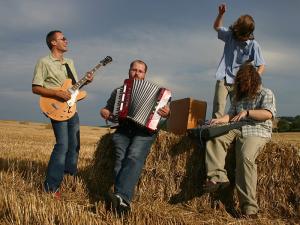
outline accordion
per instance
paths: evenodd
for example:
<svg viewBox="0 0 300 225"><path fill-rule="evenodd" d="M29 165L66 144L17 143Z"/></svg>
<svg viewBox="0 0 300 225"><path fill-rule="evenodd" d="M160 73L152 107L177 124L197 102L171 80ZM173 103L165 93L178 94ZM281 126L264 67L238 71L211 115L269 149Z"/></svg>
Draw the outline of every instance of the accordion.
<svg viewBox="0 0 300 225"><path fill-rule="evenodd" d="M129 119L142 126L152 131L155 131L160 120L161 116L157 113L159 109L166 105L171 99L171 91L165 88L163 88L151 82L143 80L133 79L125 79L123 86L117 89L113 113L114 122L118 122L127 119Z"/></svg>

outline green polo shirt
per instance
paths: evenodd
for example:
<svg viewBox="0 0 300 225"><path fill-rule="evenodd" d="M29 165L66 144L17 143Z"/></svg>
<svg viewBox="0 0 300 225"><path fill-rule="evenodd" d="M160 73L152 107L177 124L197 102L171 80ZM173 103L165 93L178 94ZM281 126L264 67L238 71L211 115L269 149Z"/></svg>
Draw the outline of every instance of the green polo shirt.
<svg viewBox="0 0 300 225"><path fill-rule="evenodd" d="M65 65L63 64L67 63L69 66L71 70L76 81L78 81L78 78L76 70L74 66L73 60L66 58L64 58L62 63L59 59L54 58L50 53L48 56L43 57L39 59L35 67L33 79L32 84L41 86L46 88L61 87L64 82L68 77Z"/></svg>

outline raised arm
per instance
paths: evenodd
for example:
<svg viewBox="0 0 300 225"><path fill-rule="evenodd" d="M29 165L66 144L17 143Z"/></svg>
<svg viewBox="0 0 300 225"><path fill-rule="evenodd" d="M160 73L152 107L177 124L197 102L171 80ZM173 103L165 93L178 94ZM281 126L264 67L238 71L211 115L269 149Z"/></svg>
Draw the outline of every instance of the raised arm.
<svg viewBox="0 0 300 225"><path fill-rule="evenodd" d="M225 4L221 4L220 6L219 4L218 10L218 14L216 18L213 26L216 31L218 31L221 26L222 28L223 24L223 17L226 11L226 6Z"/></svg>

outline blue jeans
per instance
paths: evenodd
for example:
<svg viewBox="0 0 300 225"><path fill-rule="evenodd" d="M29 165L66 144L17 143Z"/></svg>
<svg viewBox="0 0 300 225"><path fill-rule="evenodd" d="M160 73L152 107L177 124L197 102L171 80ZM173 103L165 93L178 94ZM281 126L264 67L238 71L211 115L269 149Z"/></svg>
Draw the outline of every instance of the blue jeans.
<svg viewBox="0 0 300 225"><path fill-rule="evenodd" d="M46 191L55 192L59 187L63 179L64 174L68 174L75 175L77 172L77 164L80 146L79 116L76 112L75 115L70 119L66 121L59 121L51 120L52 125L56 140L48 165L45 183L44 184Z"/></svg>
<svg viewBox="0 0 300 225"><path fill-rule="evenodd" d="M115 133L112 138L114 145L116 158L114 170L115 182L115 193L121 196L123 200L129 204L132 198L135 187L138 181L140 176L146 159L149 153L152 144L155 139L156 134L152 134L141 128L133 125L129 125L118 129Z"/></svg>

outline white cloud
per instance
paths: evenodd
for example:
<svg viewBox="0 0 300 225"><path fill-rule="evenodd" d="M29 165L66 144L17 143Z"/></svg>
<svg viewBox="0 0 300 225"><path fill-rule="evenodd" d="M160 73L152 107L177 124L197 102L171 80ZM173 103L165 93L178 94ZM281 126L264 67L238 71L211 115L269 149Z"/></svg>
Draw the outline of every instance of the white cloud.
<svg viewBox="0 0 300 225"><path fill-rule="evenodd" d="M174 27L175 17L168 20L160 21L149 18L136 19L134 15L125 15L129 9L115 9L120 4L116 1L94 1L82 2L78 1L14 0L0 2L0 25L3 31L0 36L11 39L3 39L0 45L0 75L1 101L5 102L9 99L17 99L20 95L23 101L32 102L31 81L34 67L38 58L48 54L44 33L53 27L62 28L68 35L70 49L66 56L74 59L78 73L81 76L107 55L112 55L114 62L99 70L93 83L85 88L90 94L89 103L83 103L84 106L96 105L104 105L112 89L120 85L127 76L129 64L132 60L139 58L145 61L149 65L148 79L170 88L174 93L175 98L191 97L207 100L210 106L213 96L215 80L214 75L223 50L223 43L217 39L216 34L210 25L215 15L206 16L207 22L204 17L196 17L189 27L181 27L184 23ZM300 51L297 44L293 42L296 38L291 38L291 32L281 36L275 35L269 37L274 20L272 20L263 26L269 30L258 35L267 64L266 72L264 78L271 88L275 87L281 90L279 99L287 104L284 108L284 111L295 110L295 105L299 105L299 97L290 101L285 101L291 97L282 90L293 92L298 81ZM164 15L164 18L176 15L166 11L154 10L157 15ZM286 30L296 30L291 26L284 26ZM243 3L237 3L236 7L244 8ZM82 106L82 112L89 111ZM201 4L194 0L193 4ZM106 28L102 30L104 22ZM29 103L26 107L33 107ZM94 5L101 6L97 9ZM149 11L147 15L153 15ZM26 40L21 39L24 35ZM119 11L122 16L117 15ZM286 76L292 79L287 80ZM82 8L80 4L85 4Z"/></svg>
<svg viewBox="0 0 300 225"><path fill-rule="evenodd" d="M269 74L287 75L290 77L298 78L300 76L298 75L300 68L299 61L299 57L300 51L296 49L290 49L282 47L276 47L278 48L266 49L264 52L265 58L267 62L266 72Z"/></svg>
<svg viewBox="0 0 300 225"><path fill-rule="evenodd" d="M42 0L38 1L34 0L10 0L5 3L1 3L0 12L0 19L1 27L10 29L11 30L22 30L30 28L31 29L36 29L37 27L41 27L51 25L65 24L66 25L75 22L78 17L77 12L77 5L72 3L72 1L62 1L56 0L46 1Z"/></svg>

